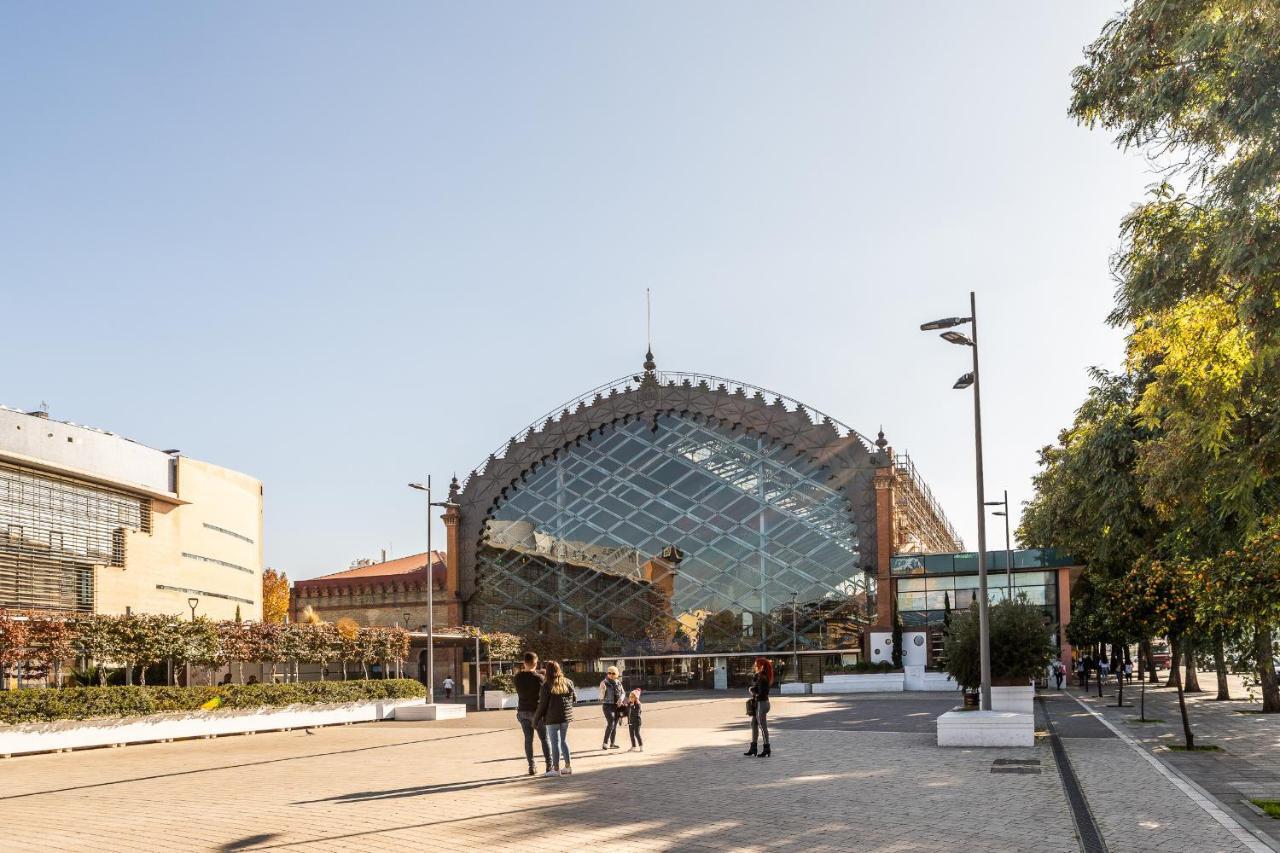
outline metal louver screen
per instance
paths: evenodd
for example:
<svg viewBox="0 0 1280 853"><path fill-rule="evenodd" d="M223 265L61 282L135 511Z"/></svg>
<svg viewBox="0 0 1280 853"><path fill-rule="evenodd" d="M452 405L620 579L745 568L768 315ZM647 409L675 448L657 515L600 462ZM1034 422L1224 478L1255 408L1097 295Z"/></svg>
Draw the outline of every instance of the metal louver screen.
<svg viewBox="0 0 1280 853"><path fill-rule="evenodd" d="M93 606L93 570L96 565L124 566L126 530L150 532L150 499L22 467L0 464L0 573L0 608L21 609L91 611Z"/></svg>

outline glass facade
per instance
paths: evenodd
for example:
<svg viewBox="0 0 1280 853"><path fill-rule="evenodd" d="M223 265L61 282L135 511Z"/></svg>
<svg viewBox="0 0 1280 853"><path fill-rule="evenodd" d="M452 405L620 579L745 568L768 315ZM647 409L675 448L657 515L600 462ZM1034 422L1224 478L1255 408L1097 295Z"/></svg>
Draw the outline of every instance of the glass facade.
<svg viewBox="0 0 1280 853"><path fill-rule="evenodd" d="M937 626L942 624L948 606L954 611L968 608L978 597L979 579L977 573L942 576L907 577L895 579L897 609L906 627ZM1015 598L1021 597L1033 604L1041 605L1052 621L1057 621L1057 571L1023 571L1015 570L1012 577L1012 591ZM1004 571L988 573L988 601L996 604L1006 599L1009 592Z"/></svg>
<svg viewBox="0 0 1280 853"><path fill-rule="evenodd" d="M664 415L599 428L528 472L490 511L476 557L475 592L467 604L471 622L519 634L554 634L598 642L601 655L648 655L791 650L793 631L799 649L859 649L863 629L871 620L875 584L844 494L830 487L832 471L782 445L689 418Z"/></svg>

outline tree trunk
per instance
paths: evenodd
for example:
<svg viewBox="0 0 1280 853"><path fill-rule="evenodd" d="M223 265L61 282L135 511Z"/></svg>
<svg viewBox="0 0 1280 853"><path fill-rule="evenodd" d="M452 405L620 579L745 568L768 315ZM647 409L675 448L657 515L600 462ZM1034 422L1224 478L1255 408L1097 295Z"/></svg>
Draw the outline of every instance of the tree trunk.
<svg viewBox="0 0 1280 853"><path fill-rule="evenodd" d="M342 660L342 680L347 682L348 678L347 661L345 657Z"/></svg>
<svg viewBox="0 0 1280 853"><path fill-rule="evenodd" d="M1225 645L1223 632L1219 630L1214 632L1214 661L1217 683L1217 690L1216 701L1231 701L1225 652Z"/></svg>
<svg viewBox="0 0 1280 853"><path fill-rule="evenodd" d="M1184 692L1191 693L1203 692L1198 682L1196 655L1196 643L1189 640L1183 643L1185 650L1184 654L1186 669L1184 685Z"/></svg>
<svg viewBox="0 0 1280 853"><path fill-rule="evenodd" d="M1145 661L1145 670L1140 666L1140 674L1144 673L1149 679L1150 683L1155 684L1158 678L1151 647L1151 642L1149 639L1142 642L1140 649L1140 659Z"/></svg>
<svg viewBox="0 0 1280 853"><path fill-rule="evenodd" d="M1177 689L1181 719L1183 726L1186 750L1190 751L1194 749L1194 737L1189 723L1182 684L1176 658L1173 658L1174 664L1171 668L1174 684Z"/></svg>
<svg viewBox="0 0 1280 853"><path fill-rule="evenodd" d="M1280 688L1277 684L1277 680L1274 668L1271 630L1269 626L1265 626L1258 629L1255 634L1255 654L1257 658L1264 713L1280 713Z"/></svg>
<svg viewBox="0 0 1280 853"><path fill-rule="evenodd" d="M1170 647L1170 668L1171 670L1166 682L1165 687L1176 687L1180 682L1180 677L1177 672L1178 669L1181 664L1181 644L1170 639L1169 643Z"/></svg>

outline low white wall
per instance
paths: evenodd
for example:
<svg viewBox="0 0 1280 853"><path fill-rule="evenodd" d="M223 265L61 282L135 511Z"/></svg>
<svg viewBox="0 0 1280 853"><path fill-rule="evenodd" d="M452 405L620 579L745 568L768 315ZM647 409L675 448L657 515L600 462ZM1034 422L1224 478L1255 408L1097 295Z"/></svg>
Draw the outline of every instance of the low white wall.
<svg viewBox="0 0 1280 853"><path fill-rule="evenodd" d="M461 703L451 704L426 704L420 701L398 706L394 711L393 718L397 721L431 721L447 719L460 719L466 716L467 706Z"/></svg>
<svg viewBox="0 0 1280 853"><path fill-rule="evenodd" d="M779 693L782 695L803 695L809 693L811 685L803 682L787 682L779 685Z"/></svg>
<svg viewBox="0 0 1280 853"><path fill-rule="evenodd" d="M824 681L811 685L811 693L816 694L832 694L866 692L900 692L904 690L904 673L848 674L834 674L824 676Z"/></svg>
<svg viewBox="0 0 1280 853"><path fill-rule="evenodd" d="M1034 716L1030 714L994 711L950 711L940 716L937 721L937 745L945 747L1034 747Z"/></svg>
<svg viewBox="0 0 1280 853"><path fill-rule="evenodd" d="M27 753L267 731L391 719L397 707L410 704L422 704L420 698L372 702L319 705L294 705L281 708L266 708L247 710L200 711L167 713L143 717L63 721L0 726L0 755L6 756Z"/></svg>

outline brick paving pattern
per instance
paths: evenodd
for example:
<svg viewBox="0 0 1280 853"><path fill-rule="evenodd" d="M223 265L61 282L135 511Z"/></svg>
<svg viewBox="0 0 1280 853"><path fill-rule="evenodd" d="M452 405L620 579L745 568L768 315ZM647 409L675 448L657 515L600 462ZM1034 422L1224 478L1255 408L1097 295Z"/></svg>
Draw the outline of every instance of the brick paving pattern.
<svg viewBox="0 0 1280 853"><path fill-rule="evenodd" d="M774 700L774 756L764 760L742 758L748 736L740 698L720 695L651 702L645 716L646 753L598 750L603 723L596 708L584 707L570 731L570 744L579 750L571 778L547 779L524 777L519 731L511 712L488 712L442 723L383 723L161 744L14 758L0 763L0 818L6 851L340 850L375 851L434 848L552 851L597 846L633 850L749 850L943 851L1076 851L1079 846L1050 748L1043 739L1027 749L939 749L930 722L952 702L944 696L781 697ZM1194 809L1178 792L1150 786L1159 777L1152 768L1126 767L1115 782L1119 741L1098 739L1096 748L1072 746L1091 801L1100 806L1150 788L1153 822L1142 848L1119 843L1133 833L1122 814L1106 817L1110 849L1185 850L1188 837L1202 850L1233 850L1228 834L1181 820ZM1030 772L991 772L996 759L1023 761Z"/></svg>

